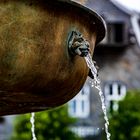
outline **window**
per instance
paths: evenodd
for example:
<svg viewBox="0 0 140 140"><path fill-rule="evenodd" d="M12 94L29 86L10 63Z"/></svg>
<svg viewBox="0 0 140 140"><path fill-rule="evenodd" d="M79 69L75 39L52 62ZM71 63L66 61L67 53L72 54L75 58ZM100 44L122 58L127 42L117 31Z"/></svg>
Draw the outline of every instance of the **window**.
<svg viewBox="0 0 140 140"><path fill-rule="evenodd" d="M84 85L83 89L79 92L77 96L71 100L68 104L69 108L68 106L69 115L72 117L75 117L84 118L88 117L90 112L90 104L89 100L90 92L90 86L86 84L87 85Z"/></svg>
<svg viewBox="0 0 140 140"><path fill-rule="evenodd" d="M124 23L108 23L107 26L107 33L105 37L101 43L104 44L121 44L125 42L124 33L125 33L124 28Z"/></svg>
<svg viewBox="0 0 140 140"><path fill-rule="evenodd" d="M109 82L105 84L104 88L104 92L106 99L106 104L109 109L110 107L110 110L117 110L118 108L118 102L122 100L123 100L126 95L126 90L127 92L126 87L126 85L124 83L120 82Z"/></svg>
<svg viewBox="0 0 140 140"><path fill-rule="evenodd" d="M0 117L0 124L6 123L5 122L5 118L4 117Z"/></svg>
<svg viewBox="0 0 140 140"><path fill-rule="evenodd" d="M73 126L72 128L71 126L71 131L78 135L78 136L83 138L87 137L91 137L99 135L101 133L102 129L99 129L95 127L91 126Z"/></svg>
<svg viewBox="0 0 140 140"><path fill-rule="evenodd" d="M116 23L112 24L108 24L108 33L109 31L108 35L109 33L108 38L109 43L123 43L124 37L123 39L124 34L123 36L124 32L124 24L120 23Z"/></svg>

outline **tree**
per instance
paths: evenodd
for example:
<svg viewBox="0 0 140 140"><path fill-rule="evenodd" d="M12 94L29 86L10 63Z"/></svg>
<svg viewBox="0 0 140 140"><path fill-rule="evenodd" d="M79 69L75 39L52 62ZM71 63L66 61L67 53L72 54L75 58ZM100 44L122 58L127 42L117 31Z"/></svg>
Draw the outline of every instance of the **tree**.
<svg viewBox="0 0 140 140"><path fill-rule="evenodd" d="M72 118L71 119L68 115L67 107L65 106L62 107L48 111L37 113L36 112L35 121L35 130L38 140L72 140L79 140L80 138L70 131L69 126L74 123L75 123L76 119ZM15 121L15 126L14 133L12 137L12 140L31 140L31 133L30 114L25 114L27 115L22 115L17 117Z"/></svg>
<svg viewBox="0 0 140 140"><path fill-rule="evenodd" d="M134 90L136 91L130 91L128 92L126 97L123 101L119 102L119 108L118 112L114 112L110 120L110 127L111 135L111 140L140 140L140 91Z"/></svg>

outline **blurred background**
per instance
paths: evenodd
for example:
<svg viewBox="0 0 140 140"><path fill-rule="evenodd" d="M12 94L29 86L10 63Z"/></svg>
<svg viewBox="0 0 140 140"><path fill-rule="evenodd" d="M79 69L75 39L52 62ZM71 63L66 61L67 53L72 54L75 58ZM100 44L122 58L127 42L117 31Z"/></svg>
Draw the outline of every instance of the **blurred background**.
<svg viewBox="0 0 140 140"><path fill-rule="evenodd" d="M99 76L101 80L102 88L105 98L105 102L110 123L109 130L111 133L111 140L140 140L140 6L140 0L134 0L136 1L128 0L73 0L79 3L86 6L95 11L104 19L107 25L107 33L104 39L95 49L93 60L96 61L99 68ZM71 100L68 104L53 110L37 113L35 118L36 134L38 140L104 140L106 139L104 127L104 119L101 104L100 98L97 90L91 87L91 80L92 79L88 78L84 86L77 96ZM32 140L30 118L30 113L25 115L11 116L0 117L0 140Z"/></svg>

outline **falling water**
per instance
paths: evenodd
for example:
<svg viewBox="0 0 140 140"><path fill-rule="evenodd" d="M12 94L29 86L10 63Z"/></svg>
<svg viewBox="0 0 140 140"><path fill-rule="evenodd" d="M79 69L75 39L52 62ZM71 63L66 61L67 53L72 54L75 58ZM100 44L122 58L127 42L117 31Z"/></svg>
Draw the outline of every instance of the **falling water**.
<svg viewBox="0 0 140 140"><path fill-rule="evenodd" d="M94 79L92 81L92 86L93 86L97 89L98 89L101 100L103 113L104 114L105 124L105 131L107 136L107 140L110 140L110 137L111 135L108 130L109 122L107 115L106 107L105 104L105 100L101 87L100 80L97 75L97 69L96 69L92 60L92 58L90 54L88 54L85 58L87 65L90 69L94 77Z"/></svg>
<svg viewBox="0 0 140 140"><path fill-rule="evenodd" d="M35 133L35 113L31 113L31 119L30 117L31 126L32 138L32 140L37 140Z"/></svg>

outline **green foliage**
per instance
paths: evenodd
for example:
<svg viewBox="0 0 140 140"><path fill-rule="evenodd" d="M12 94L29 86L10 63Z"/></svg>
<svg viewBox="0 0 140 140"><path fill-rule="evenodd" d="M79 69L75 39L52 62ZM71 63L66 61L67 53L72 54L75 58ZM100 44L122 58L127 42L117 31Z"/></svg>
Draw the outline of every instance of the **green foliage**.
<svg viewBox="0 0 140 140"><path fill-rule="evenodd" d="M125 99L119 103L119 108L118 112L114 112L110 120L110 130L112 137L111 135L111 140L140 140L140 91L129 91Z"/></svg>
<svg viewBox="0 0 140 140"><path fill-rule="evenodd" d="M80 138L70 131L69 126L77 121L75 120L77 119L70 118L68 115L67 108L68 107L64 106L63 107L48 111L37 113L36 112L35 121L35 129L36 135L38 140L75 140L79 140ZM27 140L32 139L31 133L30 114L25 114L27 115L22 115L17 117L15 123L15 129L14 133L12 137L12 140Z"/></svg>

